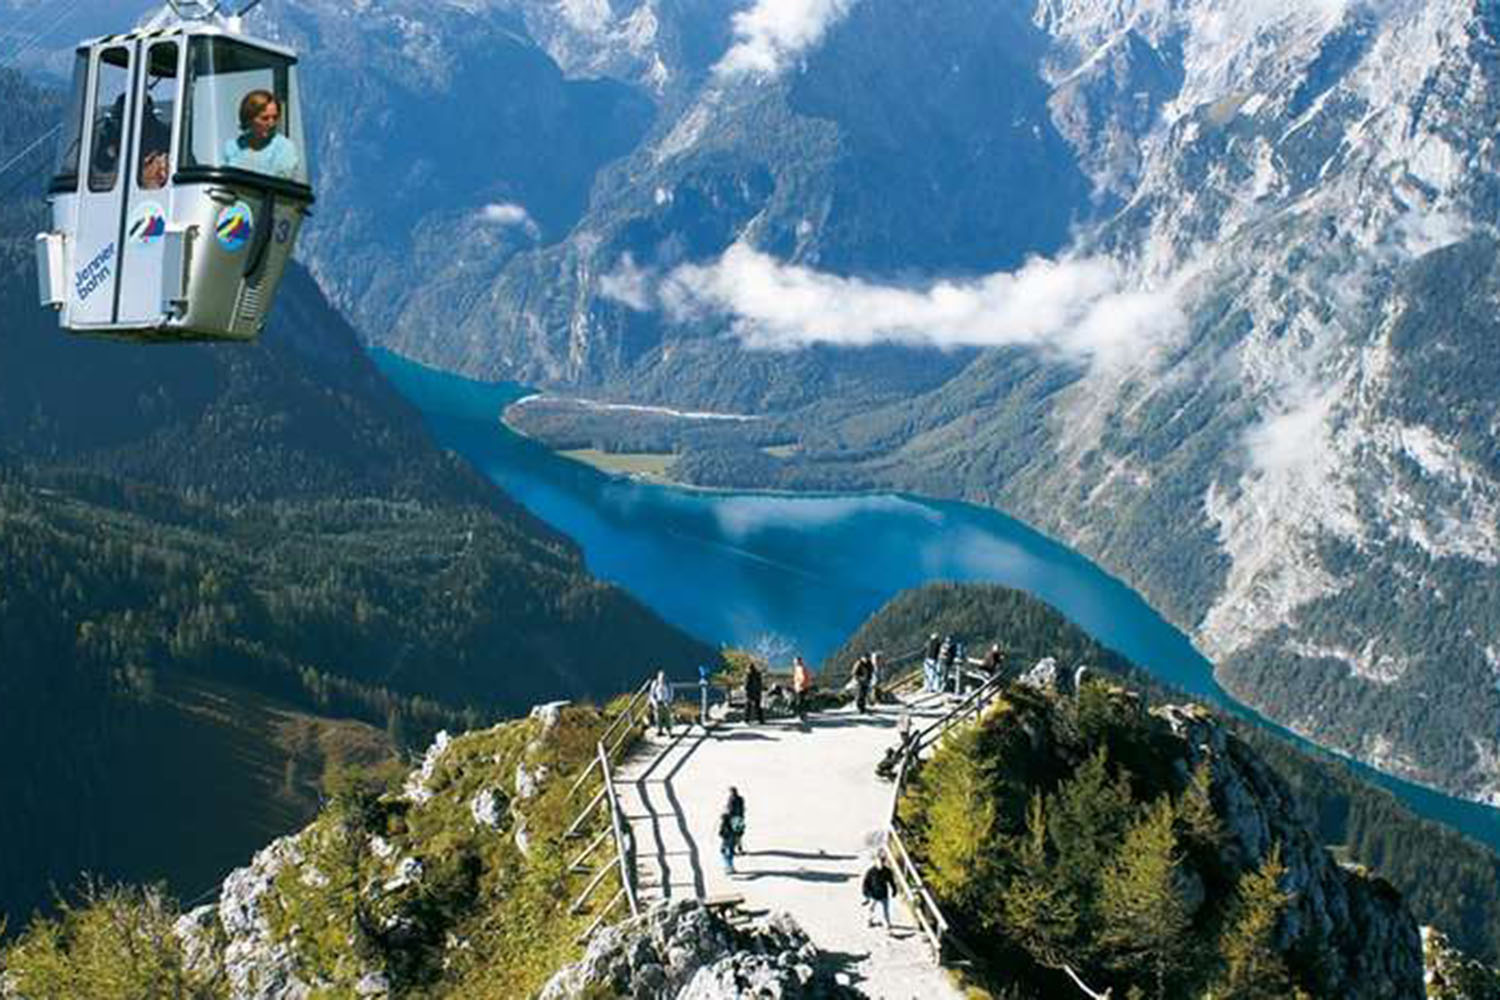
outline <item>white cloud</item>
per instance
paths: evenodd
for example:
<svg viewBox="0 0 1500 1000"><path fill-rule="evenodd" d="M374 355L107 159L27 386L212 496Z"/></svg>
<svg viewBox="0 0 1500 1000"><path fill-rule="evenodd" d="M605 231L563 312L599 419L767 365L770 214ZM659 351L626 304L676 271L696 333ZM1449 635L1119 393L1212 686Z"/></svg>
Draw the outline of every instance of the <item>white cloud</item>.
<svg viewBox="0 0 1500 1000"><path fill-rule="evenodd" d="M720 315L730 317L732 332L752 348L785 350L820 344L863 346L879 342L897 342L946 348L1020 345L1050 350L1075 360L1098 361L1133 358L1178 334L1184 323L1174 290L1130 289L1118 265L1106 258L1031 260L1016 272L1003 272L967 281L940 280L918 288L882 285L785 264L744 244L736 244L711 266L681 266L668 275L658 291L662 303L674 320L685 321Z"/></svg>
<svg viewBox="0 0 1500 1000"><path fill-rule="evenodd" d="M1304 387L1293 393L1290 402L1245 433L1244 440L1254 467L1263 473L1278 477L1311 478L1325 462L1330 447L1328 426L1333 407L1339 396L1336 387L1317 391Z"/></svg>
<svg viewBox="0 0 1500 1000"><path fill-rule="evenodd" d="M856 0L756 0L753 6L733 15L734 43L715 67L715 73L722 78L743 75L775 76L800 54L820 43L827 30L851 9Z"/></svg>
<svg viewBox="0 0 1500 1000"><path fill-rule="evenodd" d="M483 222L500 227L520 227L533 239L539 238L540 230L524 206L516 203L492 203L483 207L478 214L479 219Z"/></svg>
<svg viewBox="0 0 1500 1000"><path fill-rule="evenodd" d="M634 310L644 312L652 308L654 301L653 277L649 272L639 267L631 254L625 253L613 271L600 277L599 292L605 297L622 303Z"/></svg>

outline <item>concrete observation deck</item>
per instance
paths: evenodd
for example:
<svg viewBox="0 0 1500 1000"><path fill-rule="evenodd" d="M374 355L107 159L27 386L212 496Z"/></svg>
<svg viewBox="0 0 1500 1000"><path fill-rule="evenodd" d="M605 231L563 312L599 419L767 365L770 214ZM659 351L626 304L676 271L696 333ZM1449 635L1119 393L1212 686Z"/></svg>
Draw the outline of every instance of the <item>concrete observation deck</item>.
<svg viewBox="0 0 1500 1000"><path fill-rule="evenodd" d="M860 714L852 706L810 715L805 726L794 718L775 718L759 725L722 721L708 730L679 723L673 737L648 736L646 746L619 767L615 779L622 809L634 835L642 905L667 899L743 897L742 908L753 913L789 912L858 989L881 1000L958 1000L960 994L933 958L898 892L891 902L893 931L867 926L859 883L882 843L890 813L894 785L877 777L874 768L888 749L898 743L898 719L907 710L914 728L942 714L948 703L940 696L916 696ZM746 801L746 834L732 874L723 869L716 829L732 785Z"/></svg>

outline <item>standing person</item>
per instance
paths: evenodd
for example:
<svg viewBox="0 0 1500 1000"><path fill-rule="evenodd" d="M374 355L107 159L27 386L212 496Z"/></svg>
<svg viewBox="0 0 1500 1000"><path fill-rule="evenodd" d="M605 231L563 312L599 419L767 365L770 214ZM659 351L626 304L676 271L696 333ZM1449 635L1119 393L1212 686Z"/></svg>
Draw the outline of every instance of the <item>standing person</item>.
<svg viewBox="0 0 1500 1000"><path fill-rule="evenodd" d="M952 687L956 692L957 688L956 664L958 644L951 635L945 637L941 646L939 654L939 690L946 691Z"/></svg>
<svg viewBox="0 0 1500 1000"><path fill-rule="evenodd" d="M799 720L806 721L808 699L812 688L812 679L811 674L801 656L794 656L792 675L795 710Z"/></svg>
<svg viewBox="0 0 1500 1000"><path fill-rule="evenodd" d="M1004 654L999 644L993 643L983 662L982 669L991 677L999 675L1004 666Z"/></svg>
<svg viewBox="0 0 1500 1000"><path fill-rule="evenodd" d="M930 635L925 651L924 666L924 692L934 692L940 689L938 681L938 669L941 644L938 634L935 632Z"/></svg>
<svg viewBox="0 0 1500 1000"><path fill-rule="evenodd" d="M746 826L745 813L745 802L738 792L736 787L731 786L725 809L730 818L730 823L733 835L732 854L738 855L743 853L742 844Z"/></svg>
<svg viewBox="0 0 1500 1000"><path fill-rule="evenodd" d="M882 853L874 861L864 874L862 881L862 894L867 911L867 926L873 926L877 909L881 912L884 927L888 932L891 927L889 904L891 891L894 885L894 878Z"/></svg>
<svg viewBox="0 0 1500 1000"><path fill-rule="evenodd" d="M858 712L867 714L873 673L873 667L869 656L861 656L855 663L852 674L856 687L856 704Z"/></svg>
<svg viewBox="0 0 1500 1000"><path fill-rule="evenodd" d="M658 735L670 736L672 731L672 705L674 694L671 682L666 679L664 671L658 671L649 691L649 699Z"/></svg>
<svg viewBox="0 0 1500 1000"><path fill-rule="evenodd" d="M720 844L720 853L725 872L730 874L734 874L734 850L736 839L734 828L733 818L727 808L719 817L718 832Z"/></svg>
<svg viewBox="0 0 1500 1000"><path fill-rule="evenodd" d="M746 703L745 720L747 724L754 722L764 725L764 715L762 703L763 687L764 683L763 676L757 664L752 661L748 667L744 683L744 691Z"/></svg>
<svg viewBox="0 0 1500 1000"><path fill-rule="evenodd" d="M874 702L878 705L881 700L884 681L882 659L882 651L876 650L871 655L872 687L872 694Z"/></svg>

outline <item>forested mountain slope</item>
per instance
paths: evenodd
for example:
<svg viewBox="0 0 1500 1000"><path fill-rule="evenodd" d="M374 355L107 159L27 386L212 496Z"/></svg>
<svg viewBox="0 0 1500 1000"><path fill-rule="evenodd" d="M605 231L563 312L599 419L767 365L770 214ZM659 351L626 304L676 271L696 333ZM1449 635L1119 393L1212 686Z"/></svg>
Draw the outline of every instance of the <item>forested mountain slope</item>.
<svg viewBox="0 0 1500 1000"><path fill-rule="evenodd" d="M39 170L0 203L0 470L0 740L11 766L0 771L0 799L15 804L0 821L0 911L18 916L47 898L49 883L68 888L82 870L141 879L169 876L177 888L196 892L257 844L309 815L325 765L388 752L390 737L419 741L440 725L464 724L540 700L608 692L655 666L688 670L714 652L668 626L625 594L588 577L578 552L429 440L416 413L388 388L304 271L291 272L267 335L256 345L136 346L69 337L36 304L32 236L43 225ZM0 136L0 158L46 128L52 99L0 74L17 115ZM594 641L602 633L621 639L605 657ZM361 719L367 726L332 726L325 717Z"/></svg>

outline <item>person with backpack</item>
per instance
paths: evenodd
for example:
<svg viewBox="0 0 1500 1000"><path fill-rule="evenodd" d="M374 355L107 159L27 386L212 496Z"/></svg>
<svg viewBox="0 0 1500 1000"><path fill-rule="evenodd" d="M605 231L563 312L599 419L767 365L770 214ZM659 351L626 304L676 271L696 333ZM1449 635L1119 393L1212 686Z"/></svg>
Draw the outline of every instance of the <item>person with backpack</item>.
<svg viewBox="0 0 1500 1000"><path fill-rule="evenodd" d="M764 714L762 702L764 679L757 663L751 662L748 666L744 682L745 708L745 724L755 723L764 724Z"/></svg>
<svg viewBox="0 0 1500 1000"><path fill-rule="evenodd" d="M658 735L670 736L672 731L672 704L674 696L673 687L663 671L659 671L649 690L648 698Z"/></svg>
<svg viewBox="0 0 1500 1000"><path fill-rule="evenodd" d="M879 854L864 874L861 885L864 904L867 910L867 926L874 926L877 909L882 916L884 927L888 932L891 928L889 904L891 892L894 886L894 878L883 854Z"/></svg>
<svg viewBox="0 0 1500 1000"><path fill-rule="evenodd" d="M872 662L868 656L862 654L855 663L852 672L852 677L856 686L856 703L857 711L863 714L868 712L868 704L871 694L871 688L874 672Z"/></svg>
<svg viewBox="0 0 1500 1000"><path fill-rule="evenodd" d="M731 786L725 809L730 818L730 823L733 839L731 854L738 855L743 853L742 843L746 826L745 813L745 802L738 792L736 787Z"/></svg>

